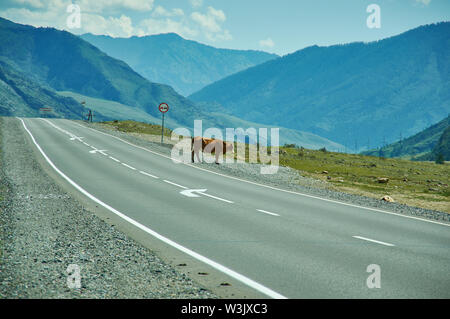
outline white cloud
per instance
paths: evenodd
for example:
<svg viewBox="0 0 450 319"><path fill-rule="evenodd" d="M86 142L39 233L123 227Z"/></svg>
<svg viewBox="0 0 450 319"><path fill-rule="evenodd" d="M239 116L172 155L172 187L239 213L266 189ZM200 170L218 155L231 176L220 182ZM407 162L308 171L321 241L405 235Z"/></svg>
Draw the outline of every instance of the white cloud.
<svg viewBox="0 0 450 319"><path fill-rule="evenodd" d="M259 41L259 44L261 47L272 48L276 45L275 44L271 38L269 36L269 38L262 40Z"/></svg>
<svg viewBox="0 0 450 319"><path fill-rule="evenodd" d="M184 11L182 9L176 8L172 9L171 11L167 10L161 6L157 6L153 11L152 16L155 17L167 17L182 16L184 15Z"/></svg>
<svg viewBox="0 0 450 319"><path fill-rule="evenodd" d="M13 0L14 3L22 5L26 5L33 8L43 8L44 6L44 4L39 0Z"/></svg>
<svg viewBox="0 0 450 319"><path fill-rule="evenodd" d="M155 0L10 0L10 6L0 11L0 16L4 17L18 23L28 24L38 27L45 26L69 31L78 34L89 32L95 34L104 34L116 37L142 36L147 35L174 32L185 38L195 39L201 36L211 41L232 40L232 35L223 26L227 16L223 11L210 6L201 10L196 10L191 14L187 14L180 8L168 8L160 5L154 6ZM72 2L80 6L81 12L81 28L68 28L66 19L69 15L66 10ZM136 18L135 12L147 12L151 12L144 17ZM200 6L203 1L194 1L196 6Z"/></svg>
<svg viewBox="0 0 450 319"><path fill-rule="evenodd" d="M416 0L417 3L421 3L425 5L427 5L432 1L430 0Z"/></svg>
<svg viewBox="0 0 450 319"><path fill-rule="evenodd" d="M191 2L192 7L197 8L202 6L203 4L203 0L190 0L190 4Z"/></svg>
<svg viewBox="0 0 450 319"><path fill-rule="evenodd" d="M105 18L99 15L93 14L86 14L82 22L83 30L90 33L97 34L103 34L108 35L114 37L129 37L135 35L137 31L132 25L132 21L129 16L122 15L118 18L112 17Z"/></svg>
<svg viewBox="0 0 450 319"><path fill-rule="evenodd" d="M203 32L208 39L212 41L221 40L231 40L232 36L228 30L223 30L221 25L226 19L225 13L221 10L217 10L210 6L205 14L198 12L193 12L191 15L191 19L195 22L202 28Z"/></svg>
<svg viewBox="0 0 450 319"><path fill-rule="evenodd" d="M195 36L199 33L194 29L190 28L187 24L182 21L176 21L170 18L162 19L154 19L151 18L143 20L139 23L139 30L138 35L158 34L163 33L176 33L184 37L190 37Z"/></svg>
<svg viewBox="0 0 450 319"><path fill-rule="evenodd" d="M82 0L78 3L80 7L82 12L93 12L97 13L114 12L118 12L121 10L127 10L138 11L142 12L151 11L153 7L154 0L93 0Z"/></svg>

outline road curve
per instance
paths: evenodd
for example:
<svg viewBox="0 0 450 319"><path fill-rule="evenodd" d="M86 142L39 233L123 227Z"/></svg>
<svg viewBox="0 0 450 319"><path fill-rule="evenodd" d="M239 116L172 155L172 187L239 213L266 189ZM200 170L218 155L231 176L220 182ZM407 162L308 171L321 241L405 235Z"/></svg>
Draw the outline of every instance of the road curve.
<svg viewBox="0 0 450 319"><path fill-rule="evenodd" d="M175 163L167 157L68 120L20 119L33 143L54 169L85 195L151 235L229 275L269 297L278 298L450 298L450 227L446 224L424 220L276 189L227 177L188 165ZM367 281L374 264L380 268L380 288L368 288Z"/></svg>

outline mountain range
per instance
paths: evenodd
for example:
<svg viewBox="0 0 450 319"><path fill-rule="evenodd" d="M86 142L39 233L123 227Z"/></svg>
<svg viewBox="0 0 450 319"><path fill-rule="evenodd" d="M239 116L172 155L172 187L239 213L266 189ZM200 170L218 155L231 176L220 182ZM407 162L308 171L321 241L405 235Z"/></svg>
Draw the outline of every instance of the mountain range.
<svg viewBox="0 0 450 319"><path fill-rule="evenodd" d="M396 157L420 160L434 160L437 154L442 153L446 158L446 160L450 160L450 148L448 144L449 140L450 124L450 115L441 121L410 137L382 147L379 149L362 152L366 155L389 157Z"/></svg>
<svg viewBox="0 0 450 319"><path fill-rule="evenodd" d="M211 110L180 95L170 86L151 82L136 72L124 62L111 57L83 39L68 32L49 28L39 28L18 24L0 17L0 61L4 61L8 67L9 72L16 72L28 87L34 86L33 95L44 101L49 100L49 96L53 96L52 105L55 110L68 109L66 113L54 112L50 116L73 118L77 114L83 114L82 101L86 102L86 107L93 110L96 121L107 118L120 120L129 119L159 124L161 116L157 106L162 102L169 104L170 109L166 116L165 123L170 128L183 127L192 128L195 119L204 121L204 127L232 128L253 126L257 128L265 125L240 119L239 116L233 116ZM32 100L25 101L21 104L11 98L2 99L15 89L11 82L3 82L0 104L0 115L21 116L41 116L36 111L38 104L26 103ZM291 129L280 128L280 143L295 143L307 145L312 148L326 147L331 150L343 147L339 144L316 135ZM70 111L71 107L75 112Z"/></svg>
<svg viewBox="0 0 450 319"><path fill-rule="evenodd" d="M132 69L124 62L113 58L104 53L94 46L67 31L60 31L53 28L35 28L31 26L17 24L0 17L0 57L14 66L31 81L51 88L56 91L69 91L90 97L108 100L124 104L159 118L158 105L162 102L168 103L171 108L171 120L174 125L192 125L194 118L213 119L201 111L194 103L175 92L170 86L150 82Z"/></svg>
<svg viewBox="0 0 450 319"><path fill-rule="evenodd" d="M450 22L443 22L417 28L387 39L368 43L354 43L324 47L312 46L239 72L214 83L189 96L193 101L220 104L231 115L238 115L245 120L280 126L313 133L359 150L375 147L397 140L398 136L410 136L443 119L450 111Z"/></svg>
<svg viewBox="0 0 450 319"><path fill-rule="evenodd" d="M70 98L66 98L59 95L50 88L41 85L31 80L12 65L0 58L0 98L1 96L0 111L0 115L37 117L45 117L49 116L56 117L61 117L75 119L81 119L84 112L84 109L81 104ZM99 115L100 119L104 117ZM45 107L46 111L43 110Z"/></svg>
<svg viewBox="0 0 450 319"><path fill-rule="evenodd" d="M179 93L185 96L199 90L205 86L232 74L280 56L261 51L221 49L199 43L195 41L187 40L174 33L169 33L139 37L135 36L128 38L115 38L103 35L84 34L80 37L89 42L112 57L122 60L128 64L136 71L152 82L163 83L171 86Z"/></svg>

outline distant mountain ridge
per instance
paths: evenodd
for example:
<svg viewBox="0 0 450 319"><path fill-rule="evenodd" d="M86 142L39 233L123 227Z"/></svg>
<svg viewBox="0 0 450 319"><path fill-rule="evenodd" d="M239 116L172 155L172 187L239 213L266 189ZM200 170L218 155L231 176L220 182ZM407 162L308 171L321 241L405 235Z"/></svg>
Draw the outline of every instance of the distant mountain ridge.
<svg viewBox="0 0 450 319"><path fill-rule="evenodd" d="M0 106L0 115L15 116L40 117L61 117L75 119L81 119L84 113L83 107L73 99L60 96L48 87L44 87L29 79L12 65L0 58L0 95L1 99ZM98 115L99 120L103 118L101 115ZM42 111L45 107L48 111Z"/></svg>
<svg viewBox="0 0 450 319"><path fill-rule="evenodd" d="M163 34L139 37L134 36L129 38L114 38L103 35L84 34L80 37L89 42L111 56L124 61L136 71L152 82L163 83L171 86L179 93L186 96L220 79L247 68L278 57L277 55L268 53L262 51L221 49L185 39L174 33Z"/></svg>
<svg viewBox="0 0 450 319"><path fill-rule="evenodd" d="M410 136L439 121L450 112L450 22L436 24L419 27L394 37L370 43L355 43L325 47L313 46L245 70L218 81L189 96L194 102L219 103L232 114L249 121L283 126L316 134L348 146L358 145L359 149L369 146L382 146L384 140L388 142L397 140L398 136Z"/></svg>
<svg viewBox="0 0 450 319"><path fill-rule="evenodd" d="M450 115L437 123L414 135L391 144L384 146L377 150L364 151L363 154L367 155L389 157L399 157L416 159L427 160L434 160L431 155L431 152L439 145L439 141L443 134L450 126Z"/></svg>
<svg viewBox="0 0 450 319"><path fill-rule="evenodd" d="M60 31L53 28L38 28L14 23L0 17L0 57L6 61L10 61L20 69L23 75L41 85L48 86L57 91L70 91L92 97L114 101L143 110L152 116L159 117L158 105L162 102L168 103L171 108L171 119L175 125L192 125L194 118L213 120L210 116L201 111L194 103L178 94L169 86L150 82L134 71L124 62L111 57L77 36L65 31Z"/></svg>

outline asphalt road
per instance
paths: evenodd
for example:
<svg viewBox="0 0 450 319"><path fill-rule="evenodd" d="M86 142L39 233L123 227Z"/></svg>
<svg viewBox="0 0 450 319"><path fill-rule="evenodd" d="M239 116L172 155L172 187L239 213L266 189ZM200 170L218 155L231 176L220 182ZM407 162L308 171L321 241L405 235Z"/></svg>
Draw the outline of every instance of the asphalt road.
<svg viewBox="0 0 450 319"><path fill-rule="evenodd" d="M23 119L24 126L34 141L29 147L39 147L56 169L80 191L135 226L201 261L206 263L227 274L269 297L279 298L450 298L450 227L445 224L356 206L282 190L223 176L185 164L175 163L169 158L67 120ZM377 274L370 265L379 265L379 281L370 281L381 284L379 288L369 288L366 282Z"/></svg>

